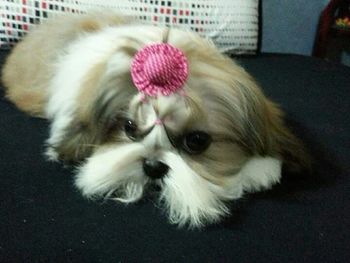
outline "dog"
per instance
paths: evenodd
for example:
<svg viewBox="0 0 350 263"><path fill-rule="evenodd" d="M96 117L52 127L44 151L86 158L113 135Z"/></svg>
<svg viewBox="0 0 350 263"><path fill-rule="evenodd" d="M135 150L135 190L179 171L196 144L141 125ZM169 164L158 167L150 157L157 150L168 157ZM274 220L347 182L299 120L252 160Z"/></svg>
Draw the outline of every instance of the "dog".
<svg viewBox="0 0 350 263"><path fill-rule="evenodd" d="M47 21L33 30L15 47L4 65L2 76L7 98L19 108L33 116L47 119L51 122L46 154L49 160L73 162L77 165L75 184L86 198L107 198L126 203L139 201L152 185L158 188L157 199L167 213L170 222L180 226L199 227L217 222L229 214L228 202L237 199L248 193L269 189L275 184L280 182L282 164L296 171L306 166L306 152L300 140L293 135L284 123L283 114L279 107L267 98L252 77L240 66L229 57L220 53L210 40L199 37L197 33L140 24L122 16L110 14L87 14L83 15L68 15ZM139 91L132 70L137 54L145 48L153 45L164 45L179 53L184 64L179 90L164 94L157 92L150 93ZM156 74L166 82L178 78L178 61L172 62L161 62L167 72L146 73ZM152 56L164 60L173 60L173 56L166 53L159 55L156 50Z"/></svg>

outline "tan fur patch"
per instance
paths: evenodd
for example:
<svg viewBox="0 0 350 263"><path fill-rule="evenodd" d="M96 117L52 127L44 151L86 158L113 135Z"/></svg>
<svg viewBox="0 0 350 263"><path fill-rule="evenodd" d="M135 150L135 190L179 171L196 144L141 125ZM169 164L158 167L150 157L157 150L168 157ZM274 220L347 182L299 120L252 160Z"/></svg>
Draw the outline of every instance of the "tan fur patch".
<svg viewBox="0 0 350 263"><path fill-rule="evenodd" d="M118 16L114 13L112 12L110 13L106 12L102 13L96 12L97 13L92 13L86 16L82 17L79 25L81 29L88 32L92 32L97 31L107 26L113 26L123 24L127 22L127 19L124 17Z"/></svg>
<svg viewBox="0 0 350 263"><path fill-rule="evenodd" d="M9 100L13 101L16 106L20 109L32 115L38 117L43 118L45 117L44 113L44 109L46 98L45 94L38 92L34 91L28 92L24 91L24 92L15 93L15 90L10 90L6 96Z"/></svg>
<svg viewBox="0 0 350 263"><path fill-rule="evenodd" d="M87 123L89 121L91 112L91 105L93 104L93 100L97 97L98 91L98 85L101 80L101 78L106 67L106 63L104 61L103 63L97 64L90 70L85 79L82 83L81 93L79 95L77 99L79 107L77 113L78 117L83 123Z"/></svg>
<svg viewBox="0 0 350 263"><path fill-rule="evenodd" d="M80 25L83 30L90 32L96 31L100 29L101 27L101 26L96 20L90 19L85 19L87 20L83 20Z"/></svg>
<svg viewBox="0 0 350 263"><path fill-rule="evenodd" d="M59 56L69 45L73 41L78 37L82 31L94 31L107 26L125 23L126 19L119 16L111 12L102 14L98 13L76 16L68 15L64 15L46 22L33 30L17 45L7 59L2 71L2 80L6 89L6 96L18 106L22 110L34 116L45 117L44 109L47 102L47 88L54 73L54 66Z"/></svg>

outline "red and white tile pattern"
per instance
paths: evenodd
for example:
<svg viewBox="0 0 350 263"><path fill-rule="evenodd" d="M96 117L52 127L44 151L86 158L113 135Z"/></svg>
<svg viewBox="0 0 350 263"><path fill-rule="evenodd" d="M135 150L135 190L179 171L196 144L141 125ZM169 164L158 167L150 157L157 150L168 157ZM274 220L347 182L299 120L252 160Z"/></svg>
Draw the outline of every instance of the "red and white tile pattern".
<svg viewBox="0 0 350 263"><path fill-rule="evenodd" d="M257 50L258 28L258 0L0 0L0 48L4 48L9 47L20 40L30 29L30 28L48 18L63 12L77 13L84 13L91 9L102 8L107 8L117 10L126 15L131 15L145 23L159 25L166 25L194 31L205 37L211 38L221 51L239 54L246 54L253 53Z"/></svg>

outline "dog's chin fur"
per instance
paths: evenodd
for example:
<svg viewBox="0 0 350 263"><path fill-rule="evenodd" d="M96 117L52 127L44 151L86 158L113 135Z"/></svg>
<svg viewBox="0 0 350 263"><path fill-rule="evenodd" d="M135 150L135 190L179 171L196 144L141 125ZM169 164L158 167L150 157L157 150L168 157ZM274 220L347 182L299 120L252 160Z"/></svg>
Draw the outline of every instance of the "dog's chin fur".
<svg viewBox="0 0 350 263"><path fill-rule="evenodd" d="M7 89L6 94L19 108L35 116L47 118L52 122L46 155L49 159L78 162L76 185L87 198L107 198L126 203L139 201L151 185L157 185L160 189L158 195L159 202L165 208L172 223L197 227L218 221L230 213L226 202L240 198L245 193L268 189L280 181L282 161L293 170L307 165L305 152L299 140L292 135L283 123L282 114L278 107L266 98L251 77L239 66L216 50L212 43L199 37L193 33L171 29L167 41L184 52L188 60L190 73L184 88L184 94L174 94L170 96L141 99L131 81L130 64L135 53L147 44L162 42L165 29L156 27L137 25L111 14L101 16L93 14L89 15L62 17L44 24L27 36L14 50L5 64L2 79ZM201 131L210 135L211 142L207 149L195 154L188 151L184 145L184 137L192 131ZM164 178L151 180L142 169L145 158L153 158L167 165L169 169ZM129 137L122 126L126 118L137 124L138 139ZM158 118L162 120L161 124L157 123Z"/></svg>

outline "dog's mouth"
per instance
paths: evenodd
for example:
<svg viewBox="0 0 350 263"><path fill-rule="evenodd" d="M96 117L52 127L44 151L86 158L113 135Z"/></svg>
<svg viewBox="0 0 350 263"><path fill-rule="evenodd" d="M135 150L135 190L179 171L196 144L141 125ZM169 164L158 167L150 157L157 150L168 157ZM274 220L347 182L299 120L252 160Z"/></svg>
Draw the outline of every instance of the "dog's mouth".
<svg viewBox="0 0 350 263"><path fill-rule="evenodd" d="M164 180L169 176L169 167L162 163L154 167L144 167L142 171L139 176L139 180L135 181L132 180L127 182L121 186L112 190L112 191L105 196L106 199L109 199L119 201L123 203L129 203L138 202L141 200L157 200L163 190L165 184ZM147 166L145 159L143 166Z"/></svg>
<svg viewBox="0 0 350 263"><path fill-rule="evenodd" d="M125 203L137 202L143 199L151 199L155 200L158 199L163 189L166 184L165 182L167 178L171 175L172 168L163 161L156 159L158 158L152 157L146 158L142 156L134 165L130 165L135 169L126 170L125 174L123 181L119 181L115 186L104 198L115 200ZM114 178L120 178L120 174Z"/></svg>

